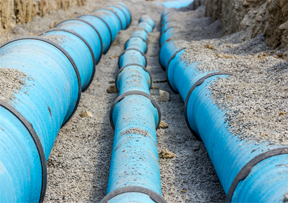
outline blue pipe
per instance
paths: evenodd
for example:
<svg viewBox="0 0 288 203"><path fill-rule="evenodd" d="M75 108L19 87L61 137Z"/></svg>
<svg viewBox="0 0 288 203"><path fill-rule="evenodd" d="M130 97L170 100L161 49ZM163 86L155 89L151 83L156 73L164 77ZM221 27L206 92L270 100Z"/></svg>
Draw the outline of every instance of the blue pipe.
<svg viewBox="0 0 288 203"><path fill-rule="evenodd" d="M89 49L83 40L74 34L71 33L66 31L55 29L57 30L51 30L43 34L42 33L43 38L50 40L56 43L60 46L67 51L67 53L71 56L77 67L80 75L81 81L81 86L82 90L86 89L89 83L90 84L91 83L94 69L96 65L94 62L94 57L91 53Z"/></svg>
<svg viewBox="0 0 288 203"><path fill-rule="evenodd" d="M103 51L102 42L102 38L100 34L96 28L93 25L86 21L82 20L75 18L77 19L71 19L63 21L57 25L56 24L55 28L59 28L67 30L72 31L83 37L86 40L93 51L94 56L96 63L98 63L102 55Z"/></svg>
<svg viewBox="0 0 288 203"><path fill-rule="evenodd" d="M128 27L130 26L132 22L132 18L131 13L129 10L128 6L122 2L118 2L115 4L113 4L113 6L118 8L120 9L125 13L126 19L128 21L127 25L128 23Z"/></svg>
<svg viewBox="0 0 288 203"><path fill-rule="evenodd" d="M142 16L139 20L139 23L143 22L147 22L152 28L153 30L155 26L155 25L154 21L147 15Z"/></svg>
<svg viewBox="0 0 288 203"><path fill-rule="evenodd" d="M161 3L157 3L167 8L173 8L178 9L180 8L189 6L190 4L194 2L194 0L182 0L178 1L180 0L176 1L175 0L173 1L168 1Z"/></svg>
<svg viewBox="0 0 288 203"><path fill-rule="evenodd" d="M119 90L119 96L115 101L111 108L110 115L110 121L112 126L115 130L113 148L108 185L107 195L100 203L106 202L113 203L136 202L143 203L166 202L161 195L161 184L157 146L156 129L161 119L159 106L155 100L150 95L149 89L152 83L151 76L144 66L146 62L143 56L147 45L142 47L143 41L139 40L139 50L134 50L126 51L119 60L120 69L116 77L116 85ZM134 48L134 44L126 44L126 50ZM142 30L141 36L148 35L146 31Z"/></svg>
<svg viewBox="0 0 288 203"><path fill-rule="evenodd" d="M226 112L220 109L213 101L209 87L219 77L224 79L230 77L228 73L212 72L201 72L198 68L202 61L190 62L181 59L186 49L180 46L181 40L171 40L164 43L160 51L160 62L166 71L169 83L174 92L179 92L185 104L185 109L187 125L198 139L203 141L226 194L227 194L226 202L283 202L284 194L288 194L288 167L288 150L287 146L276 145L272 145L267 142L256 143L256 141L241 140L237 135L232 134L226 121ZM171 35L162 35L163 41L167 40ZM200 80L206 75L207 79Z"/></svg>
<svg viewBox="0 0 288 203"><path fill-rule="evenodd" d="M118 7L114 6L107 6L107 8L112 10L113 12L117 14L117 15L120 19L122 27L122 30L124 30L128 28L128 20L125 14L125 12Z"/></svg>
<svg viewBox="0 0 288 203"><path fill-rule="evenodd" d="M0 202L43 202L45 194L47 181L47 168L46 163L60 128L67 122L76 111L81 95L81 91L87 88L92 81L95 70L95 65L100 59L102 52L102 48L106 47L107 40L104 35L108 28L97 22L97 18L92 17L90 22L90 18L67 20L57 25L55 29L49 30L39 37L27 37L17 38L4 43L0 47L0 69L3 71L11 69L19 71L26 75L23 79L21 89L14 93L14 98L8 98L4 101L0 101ZM115 27L120 28L117 24L111 26L113 31ZM104 18L109 22L108 18Z"/></svg>
<svg viewBox="0 0 288 203"><path fill-rule="evenodd" d="M107 9L98 9L94 11L93 14L94 15L104 20L108 25L112 35L112 43L116 37L117 33L121 30L121 21L114 12L111 11Z"/></svg>

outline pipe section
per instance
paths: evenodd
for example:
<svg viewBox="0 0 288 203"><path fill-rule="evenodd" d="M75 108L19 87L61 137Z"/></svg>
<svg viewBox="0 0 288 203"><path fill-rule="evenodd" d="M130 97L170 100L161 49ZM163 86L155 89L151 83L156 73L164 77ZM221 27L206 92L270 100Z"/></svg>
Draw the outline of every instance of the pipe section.
<svg viewBox="0 0 288 203"><path fill-rule="evenodd" d="M112 105L110 113L110 123L115 131L107 193L107 196L102 199L101 203L114 203L135 202L144 203L165 202L161 194L161 184L157 146L156 130L161 119L160 109L158 104L150 95L150 87L152 83L152 79L150 74L145 67L147 63L144 54L147 48L146 41L148 33L143 29L148 28L152 30L150 23L151 19L141 21L144 28L140 31L136 31L126 45L125 50L119 59L119 71L115 80L116 85L119 90L119 96Z"/></svg>
<svg viewBox="0 0 288 203"><path fill-rule="evenodd" d="M0 202L43 202L45 194L47 181L47 168L46 163L60 128L67 122L76 111L81 95L81 91L87 89L92 82L95 71L95 65L100 59L103 51L105 53L121 27L120 22L113 12L102 9L94 12L98 17L90 16L67 20L60 23L53 29L46 32L39 37L22 37L6 42L0 46L0 68L17 70L25 74L24 84L11 100L0 101ZM120 14L123 25L130 24ZM113 38L109 38L109 30L111 30Z"/></svg>
<svg viewBox="0 0 288 203"><path fill-rule="evenodd" d="M198 139L203 141L212 162L215 168L221 183L227 196L226 202L284 202L284 195L288 193L288 167L288 150L287 146L272 145L268 143L258 143L252 140L248 141L239 139L237 135L233 135L229 130L229 126L225 121L226 117L225 112L216 105L211 97L211 92L208 87L219 77L224 78L229 77L230 73L212 72L200 72L197 67L201 64L201 61L192 63L181 59L185 51L185 47L179 47L181 41L171 39L176 32L175 28L170 28L171 32L168 31L162 35L161 39L163 43L159 54L161 64L167 72L167 78L171 87L175 92L179 92L185 104L185 111L187 124L193 133ZM169 21L169 12L163 19L162 24Z"/></svg>

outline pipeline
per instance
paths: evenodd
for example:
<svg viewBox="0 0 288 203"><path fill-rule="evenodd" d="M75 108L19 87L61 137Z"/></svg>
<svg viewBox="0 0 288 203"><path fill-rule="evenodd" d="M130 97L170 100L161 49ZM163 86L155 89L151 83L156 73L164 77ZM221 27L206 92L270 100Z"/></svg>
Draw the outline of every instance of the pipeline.
<svg viewBox="0 0 288 203"><path fill-rule="evenodd" d="M15 93L13 98L0 102L0 195L0 202L43 202L45 194L47 181L47 168L46 163L60 128L69 120L76 111L81 95L81 91L87 89L91 83L96 71L95 66L101 58L102 53L106 52L119 31L128 27L131 21L131 16L126 6L120 3L95 11L91 14L61 22L53 29L49 30L38 37L21 37L6 42L0 46L0 68L17 70L27 75L19 92Z"/></svg>
<svg viewBox="0 0 288 203"><path fill-rule="evenodd" d="M107 193L100 203L143 202L148 203L159 202L165 202L161 194L161 184L157 146L156 130L161 119L161 114L159 106L155 100L150 95L150 89L152 82L152 78L146 67L147 62L144 54L147 49L146 39L148 34L147 30L153 31L154 23L148 16L140 20L139 26L144 29L134 32L132 36L127 42L125 46L125 50L119 58L119 71L115 79L115 84L119 91L119 96L114 102L110 111L110 121L111 125L115 131Z"/></svg>
<svg viewBox="0 0 288 203"><path fill-rule="evenodd" d="M195 1L193 0L182 0L178 1L180 0L176 1L175 0L173 1L166 1L162 3L158 2L156 2L158 5L163 6L167 8L173 8L178 9L184 7L186 7L190 5Z"/></svg>
<svg viewBox="0 0 288 203"><path fill-rule="evenodd" d="M227 119L226 113L215 104L211 96L211 92L209 87L218 77L223 79L230 77L231 73L215 72L202 72L197 68L201 63L201 61L193 62L186 61L182 58L186 48L180 44L184 41L176 39L181 37L175 28L171 27L167 30L170 14L166 12L162 14L162 29L160 57L160 63L166 71L167 78L170 86L173 91L180 94L185 104L185 118L188 126L196 138L203 141L226 194L227 194L226 202L284 202L283 197L288 191L288 167L288 150L287 146L272 145L267 142L263 143L258 143L252 140L248 141L232 134L225 119Z"/></svg>

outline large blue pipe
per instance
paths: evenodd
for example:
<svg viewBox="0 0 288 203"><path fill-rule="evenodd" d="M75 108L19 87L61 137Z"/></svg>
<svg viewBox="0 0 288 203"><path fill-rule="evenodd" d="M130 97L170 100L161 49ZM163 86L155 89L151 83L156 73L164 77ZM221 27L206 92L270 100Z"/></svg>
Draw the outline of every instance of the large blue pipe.
<svg viewBox="0 0 288 203"><path fill-rule="evenodd" d="M99 18L95 17L88 18L84 17L64 21L51 30L47 31L39 37L22 37L6 42L0 46L0 71L19 71L26 75L22 80L23 84L13 98L8 98L0 102L0 202L43 202L45 194L47 181L47 170L46 163L58 133L62 125L66 123L76 110L81 96L81 91L89 87L95 73L95 64L100 60L101 54L107 50L111 43L109 38L108 25L114 37L121 28L119 22L114 24L115 18L113 12L108 15L97 14L107 21L107 25L97 24ZM126 18L122 17L123 23L127 26Z"/></svg>
<svg viewBox="0 0 288 203"><path fill-rule="evenodd" d="M152 83L152 79L150 73L145 69L146 61L144 54L148 45L143 43L142 38L146 39L148 34L145 29L153 30L148 21L142 21L143 30L137 32L126 44L126 50L119 59L119 71L116 78L116 85L119 90L119 96L115 101L111 108L110 115L110 121L112 126L115 130L113 147L107 193L101 203L113 203L136 202L143 203L166 202L161 195L161 184L157 146L156 129L160 121L160 110L158 104L150 95L149 89ZM141 39L138 41L129 41L137 38Z"/></svg>
<svg viewBox="0 0 288 203"><path fill-rule="evenodd" d="M166 71L169 83L174 92L179 92L185 104L185 111L187 124L191 130L198 139L203 141L212 162L215 168L221 183L227 196L226 202L284 202L284 195L288 193L288 150L287 146L272 145L267 142L261 142L242 140L236 135L231 133L228 125L225 121L226 117L226 112L220 109L214 102L211 96L210 86L218 77L225 78L230 77L230 73L212 72L201 72L198 68L202 61L189 62L184 60L182 57L185 51L185 47L181 47L181 40L171 40L172 35L167 33L161 37L163 44L159 55L161 64ZM171 33L176 32L175 28L171 28ZM165 17L169 22L169 13Z"/></svg>
<svg viewBox="0 0 288 203"><path fill-rule="evenodd" d="M194 0L179 0L175 1L175 0L173 1L166 1L162 3L157 2L155 2L159 5L163 6L167 8L173 8L178 9L183 7L187 7L188 6L194 2Z"/></svg>

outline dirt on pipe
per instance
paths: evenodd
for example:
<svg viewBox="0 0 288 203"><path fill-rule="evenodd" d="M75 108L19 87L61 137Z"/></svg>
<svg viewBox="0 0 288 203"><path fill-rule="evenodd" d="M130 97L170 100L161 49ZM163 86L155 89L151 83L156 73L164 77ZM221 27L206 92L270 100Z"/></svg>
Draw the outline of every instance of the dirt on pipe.
<svg viewBox="0 0 288 203"><path fill-rule="evenodd" d="M165 10L153 1L135 0L124 0L132 13L133 22L127 30L120 31L106 55L103 55L96 69L96 75L91 85L86 92L82 93L80 104L74 116L60 131L48 160L48 181L45 202L99 202L106 194L112 150L114 133L109 121L109 112L114 100L118 97L118 93L107 93L107 88L112 84L119 69L117 64L119 56L124 51L124 44L137 28L139 18L147 13L155 22L155 30L148 36L147 68L153 77L153 82L151 92L152 97L158 100L160 95L159 91L164 90L170 94L170 101L160 102L162 119L168 126L157 130L158 152L170 152L176 155L169 158L160 158L160 167L162 186L162 194L168 203L197 202L224 202L225 195L204 145L195 138L188 129L184 117L184 106L181 96L172 92L166 80L166 74L162 69L159 60L160 15ZM286 103L279 103L286 100L287 62L282 58L286 50L279 49L273 50L266 46L265 38L262 34L251 40L246 38L244 32L238 32L231 35L223 36L221 20L214 21L212 17L205 17L205 6L193 11L184 10L173 17L179 20L172 25L178 27L182 33L190 51L187 57L191 60L201 60L210 65L200 66L204 70L219 70L220 66L224 67L223 71L231 71L238 74L224 81L220 80L211 87L215 90L213 94L220 107L231 108L231 117L236 118L231 124L238 133L237 124L244 118L244 124L250 126L250 112L243 114L233 112L234 104L245 112L247 106L248 110L258 100L262 101L256 108L271 109L265 114L259 114L258 110L253 107L258 119L253 121L267 124L266 128L251 128L249 132L258 132L262 133L257 139L267 138L287 143L286 132L288 132L283 125L288 117L288 111ZM42 18L37 16L30 23L19 25L11 32L5 32L0 37L0 42L20 36L26 36L39 35L63 20L76 17L83 14L89 13L106 2L88 0L83 7L71 7L65 11L51 11L49 15ZM10 78L15 86L13 91L22 87L18 85L25 76L15 72L15 76L6 76L5 71L0 73L1 82ZM277 125L281 131L273 134L269 126ZM93 116L80 118L82 112L91 112ZM264 94L261 89L265 85L269 90L270 94ZM241 101L243 95L247 96L248 100ZM268 116L273 116L272 120L267 120ZM244 84L248 89L241 88ZM4 96L0 92L0 98Z"/></svg>

